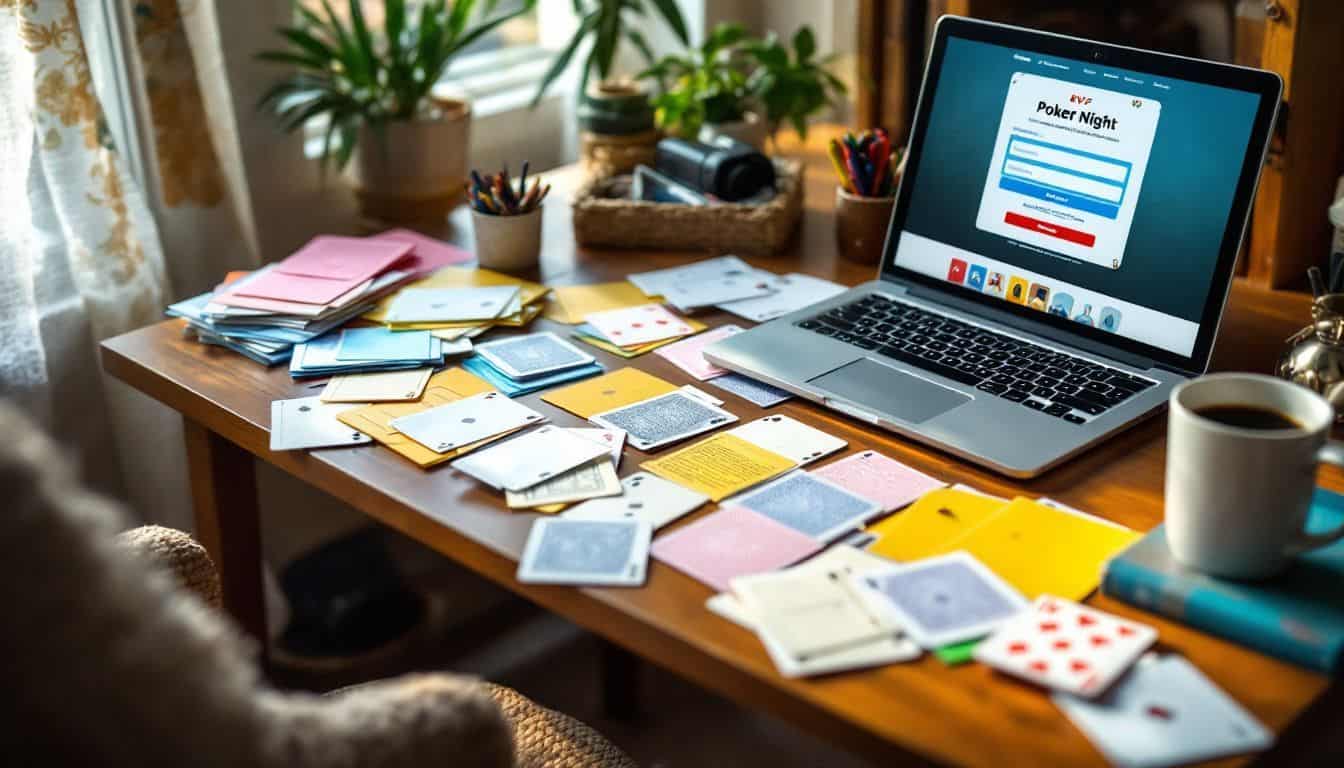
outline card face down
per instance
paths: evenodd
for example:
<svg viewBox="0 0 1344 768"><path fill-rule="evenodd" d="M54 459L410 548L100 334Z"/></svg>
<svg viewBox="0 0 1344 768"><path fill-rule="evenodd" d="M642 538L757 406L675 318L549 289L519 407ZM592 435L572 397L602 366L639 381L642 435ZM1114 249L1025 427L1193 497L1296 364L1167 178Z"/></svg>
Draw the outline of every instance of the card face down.
<svg viewBox="0 0 1344 768"><path fill-rule="evenodd" d="M336 415L356 407L351 404L330 404L321 402L319 396L294 399L272 401L271 409L270 449L274 451L354 445L370 443L372 438L338 421Z"/></svg>
<svg viewBox="0 0 1344 768"><path fill-rule="evenodd" d="M828 480L858 495L877 501L884 511L893 511L909 504L927 493L942 487L946 484L890 458L871 450L865 450L813 470L815 476Z"/></svg>
<svg viewBox="0 0 1344 768"><path fill-rule="evenodd" d="M975 650L975 659L1001 671L1049 688L1089 698L1099 696L1155 642L1158 633L1151 627L1054 596L1043 595L1026 611L1002 625Z"/></svg>
<svg viewBox="0 0 1344 768"><path fill-rule="evenodd" d="M542 518L534 521L517 573L518 580L524 583L614 586L641 586L645 580L652 529L648 524L635 521L593 521L558 518Z"/></svg>
<svg viewBox="0 0 1344 768"><path fill-rule="evenodd" d="M601 426L623 430L630 444L640 450L647 451L697 435L736 421L736 417L727 411L711 405L678 390L651 399L592 416L589 420Z"/></svg>
<svg viewBox="0 0 1344 768"><path fill-rule="evenodd" d="M544 416L498 392L487 392L392 420L391 426L416 442L440 454L488 438L544 421Z"/></svg>
<svg viewBox="0 0 1344 768"><path fill-rule="evenodd" d="M1111 764L1128 768L1154 768L1198 762L1266 749L1274 743L1274 734L1184 658L1174 655L1159 657L1147 654L1103 696L1093 702L1060 692L1051 696L1056 704L1105 756Z"/></svg>
<svg viewBox="0 0 1344 768"><path fill-rule="evenodd" d="M649 523L656 530L698 508L708 501L708 497L647 472L638 472L620 481L622 495L591 499L562 513L562 517L575 519L598 520L630 519Z"/></svg>
<svg viewBox="0 0 1344 768"><path fill-rule="evenodd" d="M688 523L660 537L652 549L652 556L720 591L730 590L732 578L769 571L792 564L818 551L822 545L794 530L749 510L738 507L726 507Z"/></svg>
<svg viewBox="0 0 1344 768"><path fill-rule="evenodd" d="M527 379L594 363L596 358L549 332L542 332L476 345L475 352L500 371L515 379Z"/></svg>
<svg viewBox="0 0 1344 768"><path fill-rule="evenodd" d="M802 471L795 471L727 501L755 511L821 542L826 543L862 526L866 521L881 511L877 503L855 495L829 482Z"/></svg>
<svg viewBox="0 0 1344 768"><path fill-rule="evenodd" d="M854 581L857 587L866 591L874 608L885 612L924 648L932 649L981 637L1026 611L1027 602L992 572L970 556L958 552L905 565L894 565L880 571L871 572Z"/></svg>
<svg viewBox="0 0 1344 768"><path fill-rule="evenodd" d="M725 325L654 350L655 354L666 359L694 378L702 381L723 375L728 372L708 362L703 355L704 348L722 339L741 333L743 329L735 325Z"/></svg>
<svg viewBox="0 0 1344 768"><path fill-rule="evenodd" d="M707 382L713 386L725 390L742 398L762 408L768 408L793 398L792 394L786 391L765 383L757 381L742 375L730 372L724 375L715 377Z"/></svg>
<svg viewBox="0 0 1344 768"><path fill-rule="evenodd" d="M730 433L773 452L789 457L801 466L808 464L844 449L847 444L845 440L828 434L787 416L781 415L771 415L742 425L731 430Z"/></svg>
<svg viewBox="0 0 1344 768"><path fill-rule="evenodd" d="M560 476L573 469L608 454L607 447L575 435L561 427L546 425L492 445L453 462L453 467L495 488L515 492L519 492Z"/></svg>

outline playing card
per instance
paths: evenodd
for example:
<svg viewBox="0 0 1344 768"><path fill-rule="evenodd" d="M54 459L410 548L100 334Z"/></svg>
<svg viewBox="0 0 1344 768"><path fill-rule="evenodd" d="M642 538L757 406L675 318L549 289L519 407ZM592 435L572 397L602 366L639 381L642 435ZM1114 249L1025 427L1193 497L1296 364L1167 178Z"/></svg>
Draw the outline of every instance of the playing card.
<svg viewBox="0 0 1344 768"><path fill-rule="evenodd" d="M423 446L393 428L391 424L395 419L424 411L474 395L492 391L489 384L459 368L451 368L435 374L431 377L420 400L411 402L379 403L353 408L339 414L337 418L346 425L365 433L384 446L422 468L427 468L455 458L487 443L489 439L479 444L469 444L445 453L439 453Z"/></svg>
<svg viewBox="0 0 1344 768"><path fill-rule="evenodd" d="M762 408L767 408L793 398L792 394L784 390L765 383L754 380L740 374L730 373L708 380L708 384L732 393Z"/></svg>
<svg viewBox="0 0 1344 768"><path fill-rule="evenodd" d="M1050 595L1041 595L1029 610L1004 623L976 649L975 659L1001 671L1047 687L1092 699L1101 694L1152 645L1158 634L1153 628Z"/></svg>
<svg viewBox="0 0 1344 768"><path fill-rule="evenodd" d="M737 420L735 416L727 411L703 402L680 391L675 391L657 397L590 417L590 421L601 426L620 429L626 432L628 441L637 449L647 451L714 429Z"/></svg>
<svg viewBox="0 0 1344 768"><path fill-rule="evenodd" d="M517 297L519 289L516 285L447 288L405 288L394 297L387 310L385 321L398 323L419 322L456 322L491 319L509 314L508 309Z"/></svg>
<svg viewBox="0 0 1344 768"><path fill-rule="evenodd" d="M795 568L732 579L732 590L755 619L757 633L763 637L768 635L788 656L801 661L882 638L895 636L901 631L895 622L871 611L850 582L850 575L841 569L799 569Z"/></svg>
<svg viewBox="0 0 1344 768"><path fill-rule="evenodd" d="M871 450L865 450L812 471L815 476L828 480L858 495L877 501L884 511L893 511L907 505L929 492L946 484L917 471L895 460Z"/></svg>
<svg viewBox="0 0 1344 768"><path fill-rule="evenodd" d="M765 322L829 299L847 290L845 286L808 275L792 273L787 275L773 277L766 283L773 293L756 298L751 298L719 304L719 308L754 322Z"/></svg>
<svg viewBox="0 0 1344 768"><path fill-rule="evenodd" d="M629 347L692 334L696 330L682 319L658 304L649 304L641 306L612 310L589 314L585 318L586 323L603 338L618 346Z"/></svg>
<svg viewBox="0 0 1344 768"><path fill-rule="evenodd" d="M540 518L534 522L517 571L517 579L523 583L616 586L641 586L645 581L652 528L646 523L628 520L612 521L593 521L556 518Z"/></svg>
<svg viewBox="0 0 1344 768"><path fill-rule="evenodd" d="M711 395L710 394L691 385L687 384L679 388L682 392L710 405L717 406L724 406L724 401Z"/></svg>
<svg viewBox="0 0 1344 768"><path fill-rule="evenodd" d="M957 552L905 565L892 565L856 578L853 583L866 594L872 607L887 614L925 649L933 649L983 636L1026 611L1028 606L1023 598L979 562L964 553Z"/></svg>
<svg viewBox="0 0 1344 768"><path fill-rule="evenodd" d="M668 286L663 295L664 299L681 310L685 310L771 295L774 292L767 277L757 274L714 277L706 279L681 280Z"/></svg>
<svg viewBox="0 0 1344 768"><path fill-rule="evenodd" d="M726 370L713 365L706 361L702 353L705 347L720 340L740 333L743 329L735 325L726 325L656 349L655 353L669 361L697 380L705 380L726 374Z"/></svg>
<svg viewBox="0 0 1344 768"><path fill-rule="evenodd" d="M442 453L526 426L543 422L544 416L496 391L469 397L424 411L395 419L390 423L393 428L431 450Z"/></svg>
<svg viewBox="0 0 1344 768"><path fill-rule="evenodd" d="M392 332L383 327L345 328L340 334L336 355L337 361L431 360L442 342L424 331Z"/></svg>
<svg viewBox="0 0 1344 768"><path fill-rule="evenodd" d="M321 401L329 403L359 403L413 401L420 398L433 372L431 367L410 370L340 375L330 379L320 396Z"/></svg>
<svg viewBox="0 0 1344 768"><path fill-rule="evenodd" d="M647 522L656 530L698 508L710 499L706 496L646 472L637 472L620 481L621 495L602 498L593 498L562 513L562 517L577 519L600 520L631 519Z"/></svg>
<svg viewBox="0 0 1344 768"><path fill-rule="evenodd" d="M1110 763L1123 768L1155 768L1202 761L1266 749L1273 744L1275 735L1184 658L1173 654L1160 658L1148 653L1103 696L1091 701L1063 693L1052 694L1053 701L1105 756Z"/></svg>
<svg viewBox="0 0 1344 768"><path fill-rule="evenodd" d="M575 435L560 427L547 425L495 444L453 462L453 467L495 488L518 492L557 477L568 471L608 454L607 447Z"/></svg>
<svg viewBox="0 0 1344 768"><path fill-rule="evenodd" d="M787 416L772 415L736 427L728 432L771 451L790 458L800 465L805 465L844 449L847 444L843 439L830 435Z"/></svg>
<svg viewBox="0 0 1344 768"><path fill-rule="evenodd" d="M861 526L865 521L881 511L877 503L855 495L827 481L819 479L803 471L795 471L727 501L757 512L819 541L825 543Z"/></svg>
<svg viewBox="0 0 1344 768"><path fill-rule="evenodd" d="M677 390L675 385L637 369L627 367L566 387L542 394L542 400L586 419L593 415L642 401Z"/></svg>
<svg viewBox="0 0 1344 768"><path fill-rule="evenodd" d="M753 275L758 272L736 256L727 255L720 257L704 260L693 264L641 273L630 274L627 279L648 296L658 296L676 284L726 277Z"/></svg>
<svg viewBox="0 0 1344 768"><path fill-rule="evenodd" d="M611 462L614 468L619 469L623 451L626 435L622 430L606 428L575 427L566 429L573 434L583 438L597 442L605 446L611 454Z"/></svg>
<svg viewBox="0 0 1344 768"><path fill-rule="evenodd" d="M595 312L649 304L649 299L635 286L625 281L617 282L554 287L546 316L558 322L574 325L581 323L584 316Z"/></svg>
<svg viewBox="0 0 1344 768"><path fill-rule="evenodd" d="M462 361L462 367L492 384L494 388L511 397L515 397L549 388L558 384L591 377L601 374L604 370L600 363L595 362L551 373L543 374L526 379L515 379L500 371L484 358L473 356Z"/></svg>
<svg viewBox="0 0 1344 768"><path fill-rule="evenodd" d="M476 354L484 358L500 371L514 378L527 379L594 363L595 358L549 332L542 332L476 345Z"/></svg>
<svg viewBox="0 0 1344 768"><path fill-rule="evenodd" d="M271 401L270 450L275 451L363 444L371 442L370 437L338 421L336 415L356 406L349 404L329 404L321 402L319 396L294 399Z"/></svg>
<svg viewBox="0 0 1344 768"><path fill-rule="evenodd" d="M534 508L568 504L579 501L622 494L622 485L610 460L606 456L579 466L518 492L506 491L506 505L511 508Z"/></svg>
<svg viewBox="0 0 1344 768"><path fill-rule="evenodd" d="M744 508L729 506L690 522L660 537L650 550L655 558L721 591L730 589L730 581L735 577L774 570L792 564L819 550L821 545L812 539L770 519Z"/></svg>

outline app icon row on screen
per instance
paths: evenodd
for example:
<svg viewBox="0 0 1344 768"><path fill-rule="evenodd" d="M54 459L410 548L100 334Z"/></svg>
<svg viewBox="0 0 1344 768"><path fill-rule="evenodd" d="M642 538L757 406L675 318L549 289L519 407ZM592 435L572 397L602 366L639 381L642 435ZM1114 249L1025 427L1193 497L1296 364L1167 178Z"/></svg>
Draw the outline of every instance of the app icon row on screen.
<svg viewBox="0 0 1344 768"><path fill-rule="evenodd" d="M1073 296L1064 292L1053 293L1048 285L1033 282L1018 276L990 270L982 265L971 264L964 260L953 258L949 264L947 275L948 281L1059 317L1069 318L1078 323L1112 332L1118 332L1123 314L1113 307L1103 306L1098 309L1088 302L1077 306Z"/></svg>

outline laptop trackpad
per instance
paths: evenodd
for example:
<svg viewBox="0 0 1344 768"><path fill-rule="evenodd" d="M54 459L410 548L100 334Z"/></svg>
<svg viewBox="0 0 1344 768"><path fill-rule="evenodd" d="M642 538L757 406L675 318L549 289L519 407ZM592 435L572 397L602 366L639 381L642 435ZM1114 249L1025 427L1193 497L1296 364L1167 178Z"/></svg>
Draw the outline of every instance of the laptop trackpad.
<svg viewBox="0 0 1344 768"><path fill-rule="evenodd" d="M969 396L867 359L861 359L809 381L813 385L852 403L908 423L920 423L972 400Z"/></svg>

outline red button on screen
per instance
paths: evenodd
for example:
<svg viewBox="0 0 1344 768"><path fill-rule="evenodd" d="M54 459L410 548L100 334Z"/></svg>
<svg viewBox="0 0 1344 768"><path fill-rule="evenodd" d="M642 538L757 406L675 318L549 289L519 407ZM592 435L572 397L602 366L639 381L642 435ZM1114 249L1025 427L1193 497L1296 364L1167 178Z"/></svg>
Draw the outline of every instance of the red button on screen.
<svg viewBox="0 0 1344 768"><path fill-rule="evenodd" d="M1005 215L1005 223L1034 231L1088 247L1092 247L1095 242L1095 235L1070 228L1054 224L1008 211Z"/></svg>

